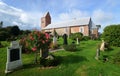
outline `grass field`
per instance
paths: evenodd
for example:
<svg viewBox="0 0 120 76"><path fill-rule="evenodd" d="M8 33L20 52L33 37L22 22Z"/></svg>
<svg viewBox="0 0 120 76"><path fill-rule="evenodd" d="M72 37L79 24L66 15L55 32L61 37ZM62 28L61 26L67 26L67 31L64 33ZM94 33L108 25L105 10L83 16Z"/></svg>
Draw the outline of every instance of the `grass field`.
<svg viewBox="0 0 120 76"><path fill-rule="evenodd" d="M116 64L114 64L110 61L103 63L103 62L99 60L95 60L95 56L97 47L97 44L101 42L100 41L96 41L90 40L88 41L81 41L80 45L78 46L79 48L79 50L75 52L71 52L62 50L55 52L51 53L53 54L61 59L61 64L58 65L58 66L50 68L41 68L39 64L33 65L34 55L35 54L22 54L23 67L22 68L15 71L7 75L8 76L120 76L120 65ZM5 47L1 48L0 49L0 76L4 76L6 74L4 74L6 63L6 54L7 48ZM119 51L120 51L120 47L112 47L113 49L112 51L106 52L104 53L109 53L107 54L111 57L116 53ZM2 42L6 45L4 46L8 46L8 43L6 42ZM62 44L61 40L60 39L59 43Z"/></svg>

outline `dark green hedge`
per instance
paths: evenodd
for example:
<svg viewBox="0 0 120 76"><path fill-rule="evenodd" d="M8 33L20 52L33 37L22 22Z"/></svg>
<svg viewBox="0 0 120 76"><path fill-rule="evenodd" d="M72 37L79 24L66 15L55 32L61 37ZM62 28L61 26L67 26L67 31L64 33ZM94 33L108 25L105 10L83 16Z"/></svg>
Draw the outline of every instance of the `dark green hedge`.
<svg viewBox="0 0 120 76"><path fill-rule="evenodd" d="M116 25L111 25L104 28L104 31L102 35L102 38L111 45L120 47L120 24Z"/></svg>

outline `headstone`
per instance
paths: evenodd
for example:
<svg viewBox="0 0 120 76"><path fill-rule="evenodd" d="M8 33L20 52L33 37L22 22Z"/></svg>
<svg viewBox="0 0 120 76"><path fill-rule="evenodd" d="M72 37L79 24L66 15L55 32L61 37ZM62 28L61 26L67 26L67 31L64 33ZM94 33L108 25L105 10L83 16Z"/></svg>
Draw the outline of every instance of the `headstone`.
<svg viewBox="0 0 120 76"><path fill-rule="evenodd" d="M22 66L21 53L21 46L18 45L20 44L16 41L12 41L10 47L7 48L7 57L6 68L5 73L7 73L11 72L15 69Z"/></svg>
<svg viewBox="0 0 120 76"><path fill-rule="evenodd" d="M56 45L57 43L57 39L55 35L53 38L53 45Z"/></svg>
<svg viewBox="0 0 120 76"><path fill-rule="evenodd" d="M67 39L67 34L64 34L63 36L63 40L64 40L63 44L66 45L68 44Z"/></svg>
<svg viewBox="0 0 120 76"><path fill-rule="evenodd" d="M105 43L103 39L102 42L102 43L100 47L100 50L103 51L105 50Z"/></svg>
<svg viewBox="0 0 120 76"><path fill-rule="evenodd" d="M96 54L95 59L98 60L100 55L100 52L99 47L96 52Z"/></svg>

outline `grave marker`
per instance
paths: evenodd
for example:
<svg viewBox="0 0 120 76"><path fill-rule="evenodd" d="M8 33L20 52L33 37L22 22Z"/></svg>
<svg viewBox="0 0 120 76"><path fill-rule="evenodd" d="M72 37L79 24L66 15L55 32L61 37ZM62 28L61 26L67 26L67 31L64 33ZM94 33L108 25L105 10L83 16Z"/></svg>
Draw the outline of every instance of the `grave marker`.
<svg viewBox="0 0 120 76"><path fill-rule="evenodd" d="M7 48L7 57L6 68L5 73L7 73L11 72L15 69L22 66L21 53L21 46L18 45L20 44L16 41L12 41L11 44L11 46Z"/></svg>

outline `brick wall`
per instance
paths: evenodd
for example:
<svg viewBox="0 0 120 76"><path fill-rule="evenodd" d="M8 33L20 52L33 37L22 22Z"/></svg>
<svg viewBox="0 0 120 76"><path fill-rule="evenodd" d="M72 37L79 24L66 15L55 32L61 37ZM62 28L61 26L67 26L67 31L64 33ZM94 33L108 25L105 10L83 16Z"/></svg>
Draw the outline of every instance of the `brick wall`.
<svg viewBox="0 0 120 76"><path fill-rule="evenodd" d="M88 25L83 26L84 28L84 36L89 36L90 34L89 33L89 29Z"/></svg>
<svg viewBox="0 0 120 76"><path fill-rule="evenodd" d="M98 29L96 28L95 27L92 31L92 35L96 36L94 37L97 38L98 38L99 34L98 36Z"/></svg>
<svg viewBox="0 0 120 76"><path fill-rule="evenodd" d="M71 33L74 33L79 32L79 27L71 27Z"/></svg>

